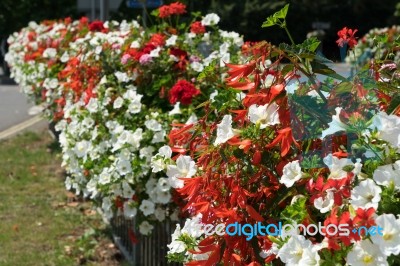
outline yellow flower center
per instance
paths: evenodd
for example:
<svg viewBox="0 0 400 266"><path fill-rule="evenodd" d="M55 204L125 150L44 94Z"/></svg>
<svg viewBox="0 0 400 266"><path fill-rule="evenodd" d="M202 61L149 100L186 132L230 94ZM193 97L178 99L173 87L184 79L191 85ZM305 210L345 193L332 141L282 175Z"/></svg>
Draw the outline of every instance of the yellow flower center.
<svg viewBox="0 0 400 266"><path fill-rule="evenodd" d="M374 261L374 258L370 255L365 255L363 258L363 262L366 263L370 263Z"/></svg>
<svg viewBox="0 0 400 266"><path fill-rule="evenodd" d="M392 239L393 238L393 234L384 234L383 237L384 240L387 241Z"/></svg>

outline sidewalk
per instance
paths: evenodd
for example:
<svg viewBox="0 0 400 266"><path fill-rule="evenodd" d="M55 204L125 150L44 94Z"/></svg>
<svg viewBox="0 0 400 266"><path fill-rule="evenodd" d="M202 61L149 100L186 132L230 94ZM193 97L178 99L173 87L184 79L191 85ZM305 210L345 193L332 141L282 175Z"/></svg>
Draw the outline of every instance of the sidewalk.
<svg viewBox="0 0 400 266"><path fill-rule="evenodd" d="M46 128L47 124L44 119L42 119L38 116L34 115L32 116L27 113L29 109L35 105L29 103L26 96L20 92L18 85L0 85L0 139L12 136L21 131L27 129L41 129Z"/></svg>

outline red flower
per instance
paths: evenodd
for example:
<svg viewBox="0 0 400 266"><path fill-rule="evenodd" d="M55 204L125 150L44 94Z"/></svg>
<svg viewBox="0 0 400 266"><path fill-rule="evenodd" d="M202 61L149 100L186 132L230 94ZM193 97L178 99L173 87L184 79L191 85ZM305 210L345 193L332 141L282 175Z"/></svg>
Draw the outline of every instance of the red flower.
<svg viewBox="0 0 400 266"><path fill-rule="evenodd" d="M182 3L176 2L169 5L166 5L162 6L158 9L160 18L166 18L171 16L172 15L178 15L186 13L186 5L185 5Z"/></svg>
<svg viewBox="0 0 400 266"><path fill-rule="evenodd" d="M105 26L104 28L104 23L101 21L96 20L92 22L91 22L89 26L89 30L92 31L105 32L106 30Z"/></svg>
<svg viewBox="0 0 400 266"><path fill-rule="evenodd" d="M192 98L200 93L193 84L185 80L179 80L172 88L169 92L169 100L171 104L174 104L179 101L183 104L189 104L192 102Z"/></svg>
<svg viewBox="0 0 400 266"><path fill-rule="evenodd" d="M202 25L200 21L196 21L192 23L190 29L191 33L200 34L204 33L206 32L206 28Z"/></svg>
<svg viewBox="0 0 400 266"><path fill-rule="evenodd" d="M165 37L164 35L159 33L156 33L152 35L148 43L149 44L156 46L163 46L165 43Z"/></svg>
<svg viewBox="0 0 400 266"><path fill-rule="evenodd" d="M337 33L339 37L339 39L335 42L337 43L339 47L343 47L344 44L346 44L351 48L353 48L357 43L357 41L354 35L358 30L357 29L353 30L351 29L347 29L347 27L345 27Z"/></svg>

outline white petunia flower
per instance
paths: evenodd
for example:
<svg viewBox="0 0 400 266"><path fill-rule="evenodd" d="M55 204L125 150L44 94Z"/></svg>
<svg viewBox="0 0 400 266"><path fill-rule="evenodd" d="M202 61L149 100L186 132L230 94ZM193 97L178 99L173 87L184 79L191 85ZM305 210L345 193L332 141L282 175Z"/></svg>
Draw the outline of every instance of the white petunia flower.
<svg viewBox="0 0 400 266"><path fill-rule="evenodd" d="M143 221L139 226L139 232L143 235L149 235L152 230L153 230L154 226L152 225L147 221Z"/></svg>
<svg viewBox="0 0 400 266"><path fill-rule="evenodd" d="M176 43L176 41L178 37L177 35L171 35L171 37L166 40L166 46L174 46Z"/></svg>
<svg viewBox="0 0 400 266"><path fill-rule="evenodd" d="M324 197L320 197L314 200L314 207L318 209L321 213L326 213L331 210L334 204L334 195L332 191L327 191L327 194L324 199Z"/></svg>
<svg viewBox="0 0 400 266"><path fill-rule="evenodd" d="M279 106L275 103L274 103L267 105L269 104L259 106L255 104L254 104L249 107L249 111L248 115L250 121L256 124L259 124L261 129L263 129L267 127L268 126L275 125L280 123L278 111Z"/></svg>
<svg viewBox="0 0 400 266"><path fill-rule="evenodd" d="M184 242L180 241L179 238L181 235L181 229L179 224L176 224L176 228L173 234L172 235L172 241L171 243L167 245L169 249L168 254L180 253L185 251L186 250L186 246Z"/></svg>
<svg viewBox="0 0 400 266"><path fill-rule="evenodd" d="M88 151L90 147L90 142L86 141L87 140L83 140L77 143L76 144L74 150L77 157L81 158L87 155Z"/></svg>
<svg viewBox="0 0 400 266"><path fill-rule="evenodd" d="M319 265L320 258L317 251L313 246L310 240L305 239L305 237L301 235L297 235L291 237L288 242L284 244L278 252L277 256L287 265ZM310 262L315 262L315 264L305 264Z"/></svg>
<svg viewBox="0 0 400 266"><path fill-rule="evenodd" d="M283 174L279 182L287 187L292 187L295 182L301 179L303 173L302 173L300 165L298 160L297 160L290 162L284 166L283 170Z"/></svg>
<svg viewBox="0 0 400 266"><path fill-rule="evenodd" d="M380 249L384 255L389 256L393 254L398 256L400 253L400 219L396 219L396 217L392 214L384 214L379 216L375 219L376 225L382 228L382 235L378 234L371 236L373 243L377 245Z"/></svg>
<svg viewBox="0 0 400 266"><path fill-rule="evenodd" d="M326 137L328 135L330 135L340 131L346 131L348 127L347 125L342 122L341 121L339 116L342 109L341 107L337 107L336 109L335 107L336 114L332 116L332 122L328 123L329 127L327 129L323 130L322 135L322 139Z"/></svg>
<svg viewBox="0 0 400 266"><path fill-rule="evenodd" d="M204 26L209 26L218 24L220 20L220 18L217 14L213 13L209 13L211 14L208 14L202 19L201 24Z"/></svg>
<svg viewBox="0 0 400 266"><path fill-rule="evenodd" d="M168 176L171 187L176 188L182 188L183 186L183 181L178 179L179 178L189 178L193 177L196 173L197 169L195 162L192 160L190 156L185 156L181 155L176 161L176 165L168 165L167 168L167 176Z"/></svg>
<svg viewBox="0 0 400 266"><path fill-rule="evenodd" d="M172 197L170 192L169 190L165 191L157 190L156 193L156 201L159 203L166 204L170 202L171 198Z"/></svg>
<svg viewBox="0 0 400 266"><path fill-rule="evenodd" d="M169 110L169 115L181 114L182 113L180 109L180 102L177 102L174 106L174 107L170 112Z"/></svg>
<svg viewBox="0 0 400 266"><path fill-rule="evenodd" d="M380 251L379 246L375 245L368 240L364 240L355 243L352 249L348 254L346 260L348 265L353 266L384 266L388 265L385 255Z"/></svg>
<svg viewBox="0 0 400 266"><path fill-rule="evenodd" d="M46 48L43 53L43 57L45 58L49 58L51 59L55 57L56 57L57 53L57 50L54 48Z"/></svg>
<svg viewBox="0 0 400 266"><path fill-rule="evenodd" d="M355 166L355 165L351 160L347 158L343 158L339 159L339 158L332 155L332 154L328 154L323 160L323 162L327 165L330 170L330 173L329 178L335 179L339 179L343 178L347 176L347 172L342 169L346 166ZM358 163L357 168L354 168L358 173L360 166Z"/></svg>
<svg viewBox="0 0 400 266"><path fill-rule="evenodd" d="M377 184L382 185L386 187L390 185L391 184L393 184L397 190L400 190L400 159L393 164L386 165L380 166L374 171L373 175L373 179L375 180Z"/></svg>
<svg viewBox="0 0 400 266"><path fill-rule="evenodd" d="M204 69L203 63L202 65L200 62L192 62L190 65L190 66L194 71L198 72L202 72Z"/></svg>
<svg viewBox="0 0 400 266"><path fill-rule="evenodd" d="M217 137L214 143L215 146L224 143L234 136L233 130L232 127L232 116L230 115L225 115L222 120L220 124L217 125Z"/></svg>
<svg viewBox="0 0 400 266"><path fill-rule="evenodd" d="M392 145L397 148L400 148L400 117L399 117L395 115L389 115L384 112L380 112L375 116L373 120L372 127L377 129L379 133L379 137L388 142Z"/></svg>
<svg viewBox="0 0 400 266"><path fill-rule="evenodd" d="M116 99L115 100L113 104L113 108L115 109L117 109L121 108L124 102L123 98L119 97Z"/></svg>
<svg viewBox="0 0 400 266"><path fill-rule="evenodd" d="M129 219L135 217L137 213L137 208L132 206L131 205L132 202L128 201L127 201L125 202L124 203L123 208L124 212L124 216Z"/></svg>
<svg viewBox="0 0 400 266"><path fill-rule="evenodd" d="M160 207L157 207L154 213L154 217L155 216L157 220L161 222L165 220L166 215L166 211Z"/></svg>
<svg viewBox="0 0 400 266"><path fill-rule="evenodd" d="M147 200L143 200L139 208L143 213L146 216L148 216L154 213L155 209L155 204L151 201Z"/></svg>
<svg viewBox="0 0 400 266"><path fill-rule="evenodd" d="M158 131L162 130L162 128L161 124L154 119L149 119L151 120L146 120L145 122L145 126L150 130L154 131Z"/></svg>
<svg viewBox="0 0 400 266"><path fill-rule="evenodd" d="M357 185L359 186L354 187L351 193L351 198L350 202L352 206L353 205L355 209L359 208L366 209L372 207L376 210L381 199L380 193L382 192L382 191L380 187L376 185L374 181L370 179L367 179L362 181Z"/></svg>

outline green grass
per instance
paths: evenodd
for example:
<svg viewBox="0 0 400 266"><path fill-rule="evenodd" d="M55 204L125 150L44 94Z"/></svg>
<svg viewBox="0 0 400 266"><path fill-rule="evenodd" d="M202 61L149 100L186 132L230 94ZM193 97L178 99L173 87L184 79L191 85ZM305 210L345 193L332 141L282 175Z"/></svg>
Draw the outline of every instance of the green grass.
<svg viewBox="0 0 400 266"><path fill-rule="evenodd" d="M118 265L114 260L98 262L98 250L101 245L105 247L102 254L108 252L107 247L112 247L112 243L107 239L101 218L91 210L90 203L79 200L65 190L63 172L60 166L61 162L59 153L55 150L51 139L46 132L42 134L27 133L5 141L0 141L0 266L49 265Z"/></svg>

